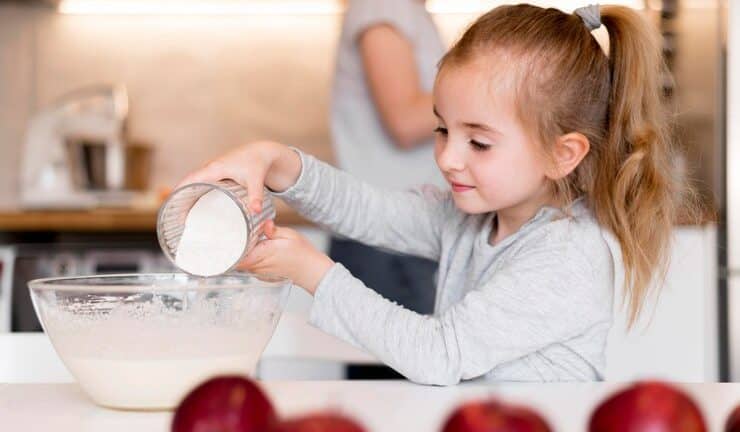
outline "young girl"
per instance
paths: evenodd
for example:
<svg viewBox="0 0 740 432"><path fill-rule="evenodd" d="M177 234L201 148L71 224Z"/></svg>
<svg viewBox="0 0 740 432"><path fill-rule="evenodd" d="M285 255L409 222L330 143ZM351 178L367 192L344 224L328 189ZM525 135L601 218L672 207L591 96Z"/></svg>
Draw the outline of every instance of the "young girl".
<svg viewBox="0 0 740 432"><path fill-rule="evenodd" d="M671 154L660 96L662 67L658 40L637 13L624 7L585 7L572 14L526 5L498 7L478 19L441 61L434 89L434 111L438 121L435 156L438 166L452 190L422 187L414 191L396 192L377 189L300 152L274 142L251 143L213 162L183 182L236 179L254 193L253 210L258 210L263 184L311 220L357 241L439 261L438 295L433 316L419 315L384 299L318 251L292 229L269 227L268 237L247 256L242 268L259 273L283 274L315 296L310 323L369 352L414 382L444 386L477 377L510 381L583 381L604 379L606 337L612 322L613 258L603 236L613 234L621 247L631 321L635 321L649 288L665 268L680 183L671 171ZM609 32L610 52L607 56L590 32L603 24Z"/></svg>

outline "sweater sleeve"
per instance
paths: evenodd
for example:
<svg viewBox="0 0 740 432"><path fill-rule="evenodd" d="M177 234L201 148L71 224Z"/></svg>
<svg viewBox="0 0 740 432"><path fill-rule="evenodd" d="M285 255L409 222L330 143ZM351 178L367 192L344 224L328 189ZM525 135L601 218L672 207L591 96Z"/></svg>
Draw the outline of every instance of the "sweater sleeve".
<svg viewBox="0 0 740 432"><path fill-rule="evenodd" d="M366 287L339 264L335 264L318 286L309 319L311 324L374 355L412 381L424 384L449 385L484 375L500 364L519 358L556 343L565 341L587 331L600 322L603 304L589 263L582 253L571 250L564 253L562 247L543 246L520 255L516 260L479 286L466 294L460 302L435 316L424 316L405 309L385 299Z"/></svg>
<svg viewBox="0 0 740 432"><path fill-rule="evenodd" d="M302 170L295 184L286 190L272 195L282 198L306 218L340 235L374 246L388 249L398 252L437 260L440 256L442 223L449 222L449 213L455 211L450 193L441 191L435 187L427 185L408 191L385 190L375 187L295 149L302 159Z"/></svg>

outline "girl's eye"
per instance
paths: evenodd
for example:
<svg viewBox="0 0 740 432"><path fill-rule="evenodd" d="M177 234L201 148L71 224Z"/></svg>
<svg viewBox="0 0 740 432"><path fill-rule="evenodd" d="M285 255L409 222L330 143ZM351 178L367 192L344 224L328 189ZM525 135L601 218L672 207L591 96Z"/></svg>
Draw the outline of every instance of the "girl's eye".
<svg viewBox="0 0 740 432"><path fill-rule="evenodd" d="M477 141L473 140L469 140L471 145L475 151L484 151L490 148L491 146L487 144L481 143Z"/></svg>
<svg viewBox="0 0 740 432"><path fill-rule="evenodd" d="M446 128L439 126L438 127L434 129L434 133L440 134L443 135L447 135L448 133L448 132L447 128Z"/></svg>

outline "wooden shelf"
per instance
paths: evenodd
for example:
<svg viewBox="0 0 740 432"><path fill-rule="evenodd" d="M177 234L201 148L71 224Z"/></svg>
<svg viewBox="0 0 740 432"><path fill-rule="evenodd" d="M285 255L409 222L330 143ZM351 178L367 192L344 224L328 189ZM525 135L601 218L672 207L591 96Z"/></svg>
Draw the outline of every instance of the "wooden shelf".
<svg viewBox="0 0 740 432"><path fill-rule="evenodd" d="M100 209L85 211L42 211L0 210L0 231L28 232L33 231L64 231L87 232L154 232L156 228L157 208L150 209ZM276 199L277 225L311 225L311 223L300 216L282 201ZM703 225L717 221L714 214L707 213L703 215L700 221L690 221L680 215L676 225L680 226L693 225Z"/></svg>
<svg viewBox="0 0 740 432"><path fill-rule="evenodd" d="M34 211L12 210L0 210L0 231L11 231L18 232L41 231L108 232L116 231L121 232L152 232L156 230L157 209L112 209L103 209L71 211ZM276 222L280 225L309 225L310 223L281 201L276 201L277 218Z"/></svg>

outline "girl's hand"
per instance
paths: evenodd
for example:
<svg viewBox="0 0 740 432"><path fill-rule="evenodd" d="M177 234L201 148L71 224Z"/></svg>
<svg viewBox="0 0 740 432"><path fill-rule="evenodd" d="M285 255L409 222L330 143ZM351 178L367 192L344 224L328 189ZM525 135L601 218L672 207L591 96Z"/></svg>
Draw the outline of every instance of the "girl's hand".
<svg viewBox="0 0 740 432"><path fill-rule="evenodd" d="M248 254L237 268L252 272L277 275L287 277L313 295L319 283L334 263L329 257L315 249L307 239L294 230L282 227L277 227L270 220L265 227L265 233L268 238L258 243Z"/></svg>
<svg viewBox="0 0 740 432"><path fill-rule="evenodd" d="M274 191L284 191L295 183L301 171L301 164L300 157L288 147L279 143L267 141L259 141L244 145L210 162L200 169L190 174L179 183L177 187L196 182L214 182L224 179L231 179L247 188L250 199L249 207L252 212L257 213L261 211L263 196L263 185Z"/></svg>

